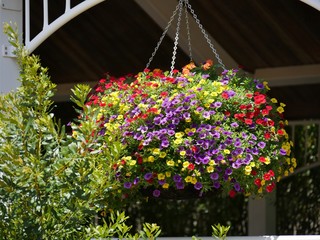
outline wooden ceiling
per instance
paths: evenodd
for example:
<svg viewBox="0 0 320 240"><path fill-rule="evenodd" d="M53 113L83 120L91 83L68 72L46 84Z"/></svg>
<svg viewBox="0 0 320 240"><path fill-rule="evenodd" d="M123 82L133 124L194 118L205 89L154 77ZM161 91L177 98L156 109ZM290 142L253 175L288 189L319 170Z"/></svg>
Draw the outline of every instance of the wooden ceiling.
<svg viewBox="0 0 320 240"><path fill-rule="evenodd" d="M106 72L118 76L128 73L136 73L144 69L163 31L151 13L145 12L139 3L152 0L106 0L75 18L57 31L33 52L40 56L43 65L48 67L53 81L58 84L72 84L82 82L96 83ZM215 0L188 0L206 30L239 66L254 74L259 69L312 65L320 64L320 12L298 0L270 0L266 1L258 0ZM173 40L166 36L150 67L152 68L170 69L173 46ZM42 29L42 3L38 0L31 0L31 32L33 36ZM49 1L50 15L51 22L64 12L64 1ZM189 62L189 56L179 47L178 51L176 68L180 68ZM320 117L320 110L313 111L320 105L320 99L317 93L309 112L303 116L311 115ZM285 92L288 96L284 99L296 99L292 93L307 99L309 94L297 94L299 87L291 92L287 86L288 91L277 91L281 98ZM203 38L201 32L191 32L191 40ZM319 91L319 85L314 84L305 88ZM298 117L292 105L292 117ZM82 0L71 0L74 6ZM168 10L171 14L174 8Z"/></svg>

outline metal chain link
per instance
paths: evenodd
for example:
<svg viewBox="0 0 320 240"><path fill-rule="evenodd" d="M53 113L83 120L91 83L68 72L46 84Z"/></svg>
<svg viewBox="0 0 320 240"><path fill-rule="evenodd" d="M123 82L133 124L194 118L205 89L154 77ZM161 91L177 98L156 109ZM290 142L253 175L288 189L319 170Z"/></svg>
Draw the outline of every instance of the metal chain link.
<svg viewBox="0 0 320 240"><path fill-rule="evenodd" d="M218 62L224 70L226 70L225 66L222 61L214 46L205 30L200 22L200 21L192 8L188 1L189 0L185 0L185 2L190 10L190 12L198 25L206 40L215 56L218 61Z"/></svg>
<svg viewBox="0 0 320 240"><path fill-rule="evenodd" d="M188 10L187 3L185 0L184 4L185 12L185 19L187 31L188 45L189 50L189 54L190 62L194 61L193 60L192 52L191 39L190 29L189 25L188 14Z"/></svg>
<svg viewBox="0 0 320 240"><path fill-rule="evenodd" d="M178 45L180 29L181 19L182 14L183 2L185 0L180 0L178 5L179 7L179 13L177 22L176 33L175 38L173 51L171 65L170 76L174 75L173 74L173 71L175 66L175 62L177 50L177 45Z"/></svg>
<svg viewBox="0 0 320 240"><path fill-rule="evenodd" d="M179 4L178 4L171 17L161 37L160 38L159 42L158 42L156 47L155 47L154 51L149 59L149 60L145 68L148 69L151 63L159 48L163 40L166 35L168 30L171 25L172 21L173 21L175 16L179 9Z"/></svg>
<svg viewBox="0 0 320 240"><path fill-rule="evenodd" d="M182 10L184 4L185 12L185 18L188 38L189 56L191 61L193 60L192 57L191 36L190 32L187 7L188 8L189 8L191 14L195 20L203 35L221 67L225 70L226 70L225 65L224 65L211 40L200 22L200 21L192 8L192 7L188 0L179 0L179 2L174 11L163 33L148 62L145 68L149 68L150 65L159 48L171 25L178 11L179 11L177 24L173 51L170 74L172 76L175 64L177 49L180 29Z"/></svg>

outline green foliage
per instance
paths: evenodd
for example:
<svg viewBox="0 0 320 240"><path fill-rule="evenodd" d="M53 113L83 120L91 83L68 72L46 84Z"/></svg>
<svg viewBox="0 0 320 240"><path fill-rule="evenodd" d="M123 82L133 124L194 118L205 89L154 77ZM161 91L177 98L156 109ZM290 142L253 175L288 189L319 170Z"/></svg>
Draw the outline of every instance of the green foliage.
<svg viewBox="0 0 320 240"><path fill-rule="evenodd" d="M65 133L65 127L54 121L54 117L51 111L53 102L51 98L54 94L56 85L51 82L46 68L42 67L38 56L30 55L19 42L17 32L7 23L4 29L9 38L10 43L16 47L17 60L20 67L20 78L21 86L14 92L0 96L0 239L79 239L84 238L86 233L85 229L93 220L98 211L112 205L111 189L117 188L114 178L109 170L111 162L117 158L120 144L116 142L110 143L109 147L100 152L90 152L87 146L87 139L93 141L90 130L93 126L88 126L86 130L81 132L80 140L76 141ZM74 90L76 100L83 105L88 92L88 86Z"/></svg>
<svg viewBox="0 0 320 240"><path fill-rule="evenodd" d="M86 229L87 233L87 240L94 238L95 239L109 239L113 237L117 237L119 239L143 239L154 240L161 232L160 227L155 224L145 223L143 224L143 228L140 232L133 235L130 232L132 226L126 225L126 220L128 219L122 211L122 213L116 212L117 213L111 212L108 221L103 220L104 224L102 225L96 225L92 224Z"/></svg>
<svg viewBox="0 0 320 240"><path fill-rule="evenodd" d="M217 239L221 240L225 240L227 236L227 234L230 228L230 226L225 226L218 224L212 226L212 236Z"/></svg>

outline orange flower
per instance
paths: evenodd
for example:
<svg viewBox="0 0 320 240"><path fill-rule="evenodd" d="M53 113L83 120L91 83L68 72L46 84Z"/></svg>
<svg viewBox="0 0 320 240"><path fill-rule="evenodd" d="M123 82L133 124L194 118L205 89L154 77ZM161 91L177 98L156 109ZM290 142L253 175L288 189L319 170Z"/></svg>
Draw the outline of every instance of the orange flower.
<svg viewBox="0 0 320 240"><path fill-rule="evenodd" d="M210 58L209 60L207 60L205 64L202 66L204 70L208 70L213 64L213 62Z"/></svg>

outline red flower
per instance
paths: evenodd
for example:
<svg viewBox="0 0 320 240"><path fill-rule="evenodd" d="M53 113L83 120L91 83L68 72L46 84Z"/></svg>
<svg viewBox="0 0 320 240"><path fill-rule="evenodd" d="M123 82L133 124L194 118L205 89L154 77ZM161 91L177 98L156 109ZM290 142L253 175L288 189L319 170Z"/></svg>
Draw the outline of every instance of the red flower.
<svg viewBox="0 0 320 240"><path fill-rule="evenodd" d="M259 160L260 162L265 163L266 161L265 157L260 157Z"/></svg>
<svg viewBox="0 0 320 240"><path fill-rule="evenodd" d="M254 184L259 188L261 187L261 180L262 179L258 178L254 180Z"/></svg>
<svg viewBox="0 0 320 240"><path fill-rule="evenodd" d="M269 132L266 132L264 135L264 136L266 139L270 139L271 136Z"/></svg>
<svg viewBox="0 0 320 240"><path fill-rule="evenodd" d="M274 182L270 183L270 184L266 186L266 190L268 193L272 192L275 187L275 183Z"/></svg>
<svg viewBox="0 0 320 240"><path fill-rule="evenodd" d="M194 170L195 166L194 164L190 163L187 168L189 169L187 170Z"/></svg>
<svg viewBox="0 0 320 240"><path fill-rule="evenodd" d="M224 114L225 116L229 117L231 113L229 111L225 111Z"/></svg>
<svg viewBox="0 0 320 240"><path fill-rule="evenodd" d="M284 135L284 133L283 129L279 129L277 132L278 135Z"/></svg>
<svg viewBox="0 0 320 240"><path fill-rule="evenodd" d="M274 171L273 170L269 170L268 173L271 177L274 177Z"/></svg>
<svg viewBox="0 0 320 240"><path fill-rule="evenodd" d="M252 119L250 119L246 118L245 121L246 124L251 125L253 123Z"/></svg>
<svg viewBox="0 0 320 240"><path fill-rule="evenodd" d="M263 175L263 179L267 181L271 179L271 175L269 173L266 173Z"/></svg>
<svg viewBox="0 0 320 240"><path fill-rule="evenodd" d="M236 195L236 191L233 189L232 188L229 192L229 196L232 198L234 198Z"/></svg>
<svg viewBox="0 0 320 240"><path fill-rule="evenodd" d="M265 109L264 108L261 112L263 116L265 116L269 114L269 110Z"/></svg>
<svg viewBox="0 0 320 240"><path fill-rule="evenodd" d="M242 106L241 104L239 108L242 110L248 109L247 108L247 106L242 104Z"/></svg>
<svg viewBox="0 0 320 240"><path fill-rule="evenodd" d="M166 97L168 94L168 92L161 92L160 95L162 97Z"/></svg>
<svg viewBox="0 0 320 240"><path fill-rule="evenodd" d="M256 95L254 98L254 101L256 105L264 104L266 101L265 95L261 94L258 94L260 95Z"/></svg>
<svg viewBox="0 0 320 240"><path fill-rule="evenodd" d="M245 95L249 98L252 98L253 96L253 94L249 93L248 93Z"/></svg>
<svg viewBox="0 0 320 240"><path fill-rule="evenodd" d="M223 97L221 98L228 99L229 97L228 93L224 91L221 95Z"/></svg>

